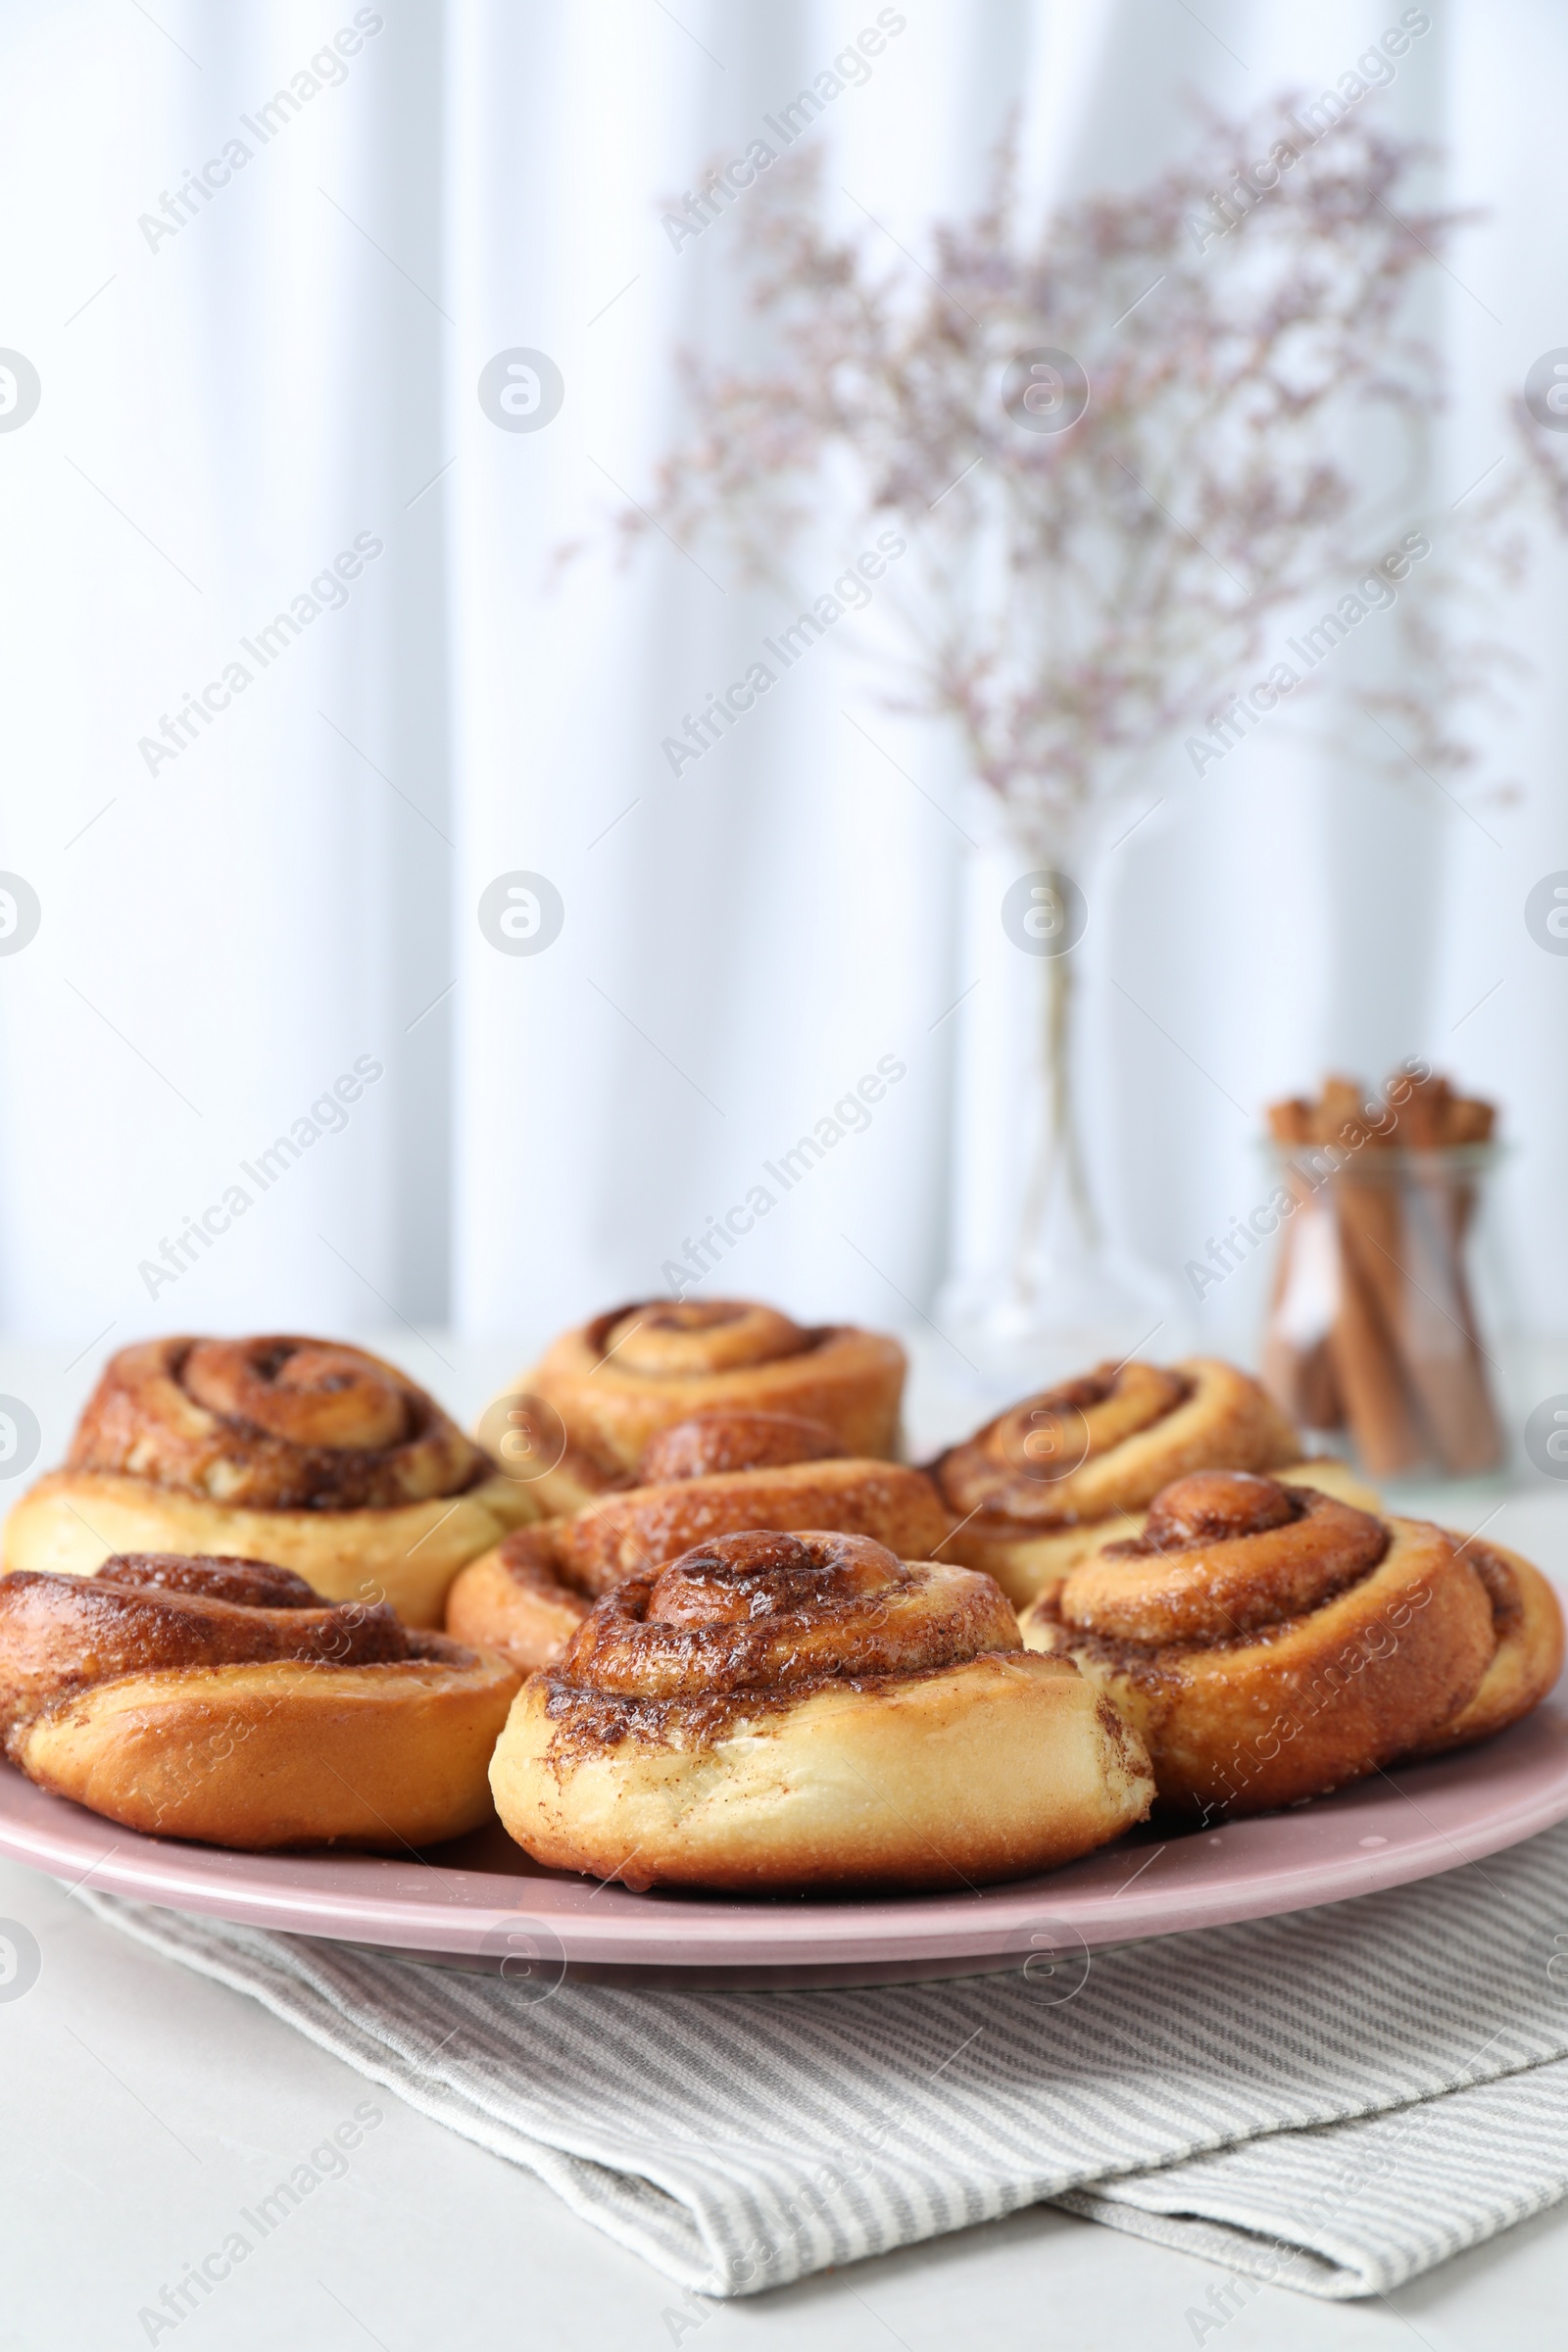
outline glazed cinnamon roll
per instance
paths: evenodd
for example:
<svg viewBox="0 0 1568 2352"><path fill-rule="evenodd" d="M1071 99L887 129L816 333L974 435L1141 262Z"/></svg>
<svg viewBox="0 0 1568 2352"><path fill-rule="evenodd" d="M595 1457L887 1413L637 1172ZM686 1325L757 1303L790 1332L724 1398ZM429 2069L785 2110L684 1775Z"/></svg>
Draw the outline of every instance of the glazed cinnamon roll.
<svg viewBox="0 0 1568 2352"><path fill-rule="evenodd" d="M906 1559L927 1559L940 1545L951 1524L929 1479L915 1470L881 1459L846 1457L832 1431L818 1423L777 1413L710 1412L674 1425L652 1441L643 1456L640 1484L601 1499L577 1515L522 1529L459 1574L448 1599L446 1627L457 1639L498 1649L526 1670L546 1664L560 1652L598 1596L628 1576L653 1571L700 1541L756 1529L822 1529L871 1538Z"/></svg>
<svg viewBox="0 0 1568 2352"><path fill-rule="evenodd" d="M1153 1787L1140 1740L1067 1661L1025 1654L1009 1605L990 1578L955 1566L902 1563L880 1544L843 1534L749 1532L699 1544L657 1572L619 1583L592 1608L558 1666L529 1678L514 1702L490 1769L497 1808L511 1836L538 1861L637 1886L682 1886L750 1892L965 1886L1048 1868L1109 1840L1147 1812Z"/></svg>
<svg viewBox="0 0 1568 2352"><path fill-rule="evenodd" d="M1560 1663L1561 1623L1553 1595L1523 1562L1489 1583L1473 1554L1432 1524L1363 1512L1325 1493L1243 1473L1204 1471L1175 1481L1155 1498L1140 1538L1111 1544L1075 1565L1022 1619L1029 1646L1072 1658L1139 1732L1152 1754L1161 1804L1189 1817L1239 1816L1315 1796L1409 1754L1482 1736L1535 1702Z"/></svg>
<svg viewBox="0 0 1568 2352"><path fill-rule="evenodd" d="M35 1783L134 1830L252 1850L340 1845L397 1850L456 1838L490 1817L486 1766L520 1677L506 1661L401 1624L388 1605L328 1604L294 1573L258 1561L169 1555L114 1557L92 1574L64 1576L22 1571L0 1579L0 1735L7 1757Z"/></svg>
<svg viewBox="0 0 1568 2352"><path fill-rule="evenodd" d="M327 1598L388 1599L410 1624L439 1624L447 1587L460 1566L537 1514L527 1488L505 1477L425 1393L389 1364L352 1346L289 1337L233 1341L172 1337L127 1348L111 1358L78 1424L65 1467L39 1480L5 1523L6 1567L83 1575L117 1551L152 1550L263 1557L300 1572Z"/></svg>
<svg viewBox="0 0 1568 2352"><path fill-rule="evenodd" d="M735 1300L646 1300L612 1310L560 1337L514 1392L538 1398L560 1418L565 1455L560 1472L535 1481L539 1500L548 1512L574 1509L588 1496L596 1475L604 1492L636 1470L652 1438L698 1413L715 1410L768 1411L803 1416L827 1426L849 1454L882 1457L895 1451L906 1362L904 1351L894 1340L848 1326L805 1328L768 1306Z"/></svg>
<svg viewBox="0 0 1568 2352"><path fill-rule="evenodd" d="M1301 1441L1258 1383L1226 1362L1197 1357L1167 1369L1139 1361L1110 1365L1022 1400L934 1462L931 1473L958 1525L943 1553L992 1574L1020 1608L1025 1606L1102 1543L1138 1534L1142 1513L1164 1485L1189 1471L1210 1467L1282 1472L1373 1505L1377 1498L1338 1464L1301 1461Z"/></svg>

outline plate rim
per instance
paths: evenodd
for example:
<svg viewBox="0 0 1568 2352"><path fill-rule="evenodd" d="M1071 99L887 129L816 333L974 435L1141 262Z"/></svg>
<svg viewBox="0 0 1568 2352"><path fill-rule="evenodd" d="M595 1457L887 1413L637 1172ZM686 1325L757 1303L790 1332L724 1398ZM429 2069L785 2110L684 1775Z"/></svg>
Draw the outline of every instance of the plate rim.
<svg viewBox="0 0 1568 2352"><path fill-rule="evenodd" d="M967 1962L978 1970L1020 1963L1055 1934L1091 1948L1295 1912L1386 1889L1471 1864L1568 1818L1568 1676L1555 1694L1524 1721L1475 1748L1395 1768L1298 1807L1165 1838L1119 1876L1115 1864L1144 1852L1126 1838L1049 1874L959 1893L793 1902L635 1892L561 1874L510 1875L416 1857L244 1854L150 1837L119 1826L0 1767L0 1854L81 1887L269 1931L450 1961L503 1949L506 1933L533 1927L567 1968L656 1971L678 1980L708 1970L759 1971L781 1983L795 1970L814 1976ZM1420 1817L1408 1836L1379 1834L1327 1851L1341 1823L1405 1824L1396 1796ZM447 1882L441 1899L414 1895L416 1867ZM1159 1857L1175 1851L1177 1871L1158 1872ZM503 1885L510 1899L485 1898Z"/></svg>

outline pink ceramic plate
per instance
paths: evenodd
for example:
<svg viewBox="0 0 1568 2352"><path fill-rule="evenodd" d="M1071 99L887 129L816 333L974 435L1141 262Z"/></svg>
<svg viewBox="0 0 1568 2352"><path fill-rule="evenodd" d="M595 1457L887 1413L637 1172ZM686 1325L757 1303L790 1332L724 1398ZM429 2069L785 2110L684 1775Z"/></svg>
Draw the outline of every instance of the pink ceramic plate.
<svg viewBox="0 0 1568 2352"><path fill-rule="evenodd" d="M1550 1700L1515 1729L1469 1752L1402 1768L1286 1813L1164 1838L1148 1830L1052 1875L967 1893L861 1901L756 1901L630 1891L539 1869L495 1827L424 1856L247 1856L122 1831L0 1765L0 1852L62 1878L149 1902L269 1928L392 1949L440 1964L494 1970L546 1983L567 1975L697 1987L897 1982L1027 1966L1070 1988L1090 1947L1293 1911L1406 1883L1477 1860L1568 1817L1568 1677Z"/></svg>

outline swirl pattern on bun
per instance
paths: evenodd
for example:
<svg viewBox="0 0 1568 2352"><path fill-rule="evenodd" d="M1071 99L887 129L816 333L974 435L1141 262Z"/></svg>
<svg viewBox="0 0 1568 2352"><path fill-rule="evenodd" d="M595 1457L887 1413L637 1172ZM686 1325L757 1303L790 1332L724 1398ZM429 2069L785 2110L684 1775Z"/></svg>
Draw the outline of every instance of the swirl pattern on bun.
<svg viewBox="0 0 1568 2352"><path fill-rule="evenodd" d="M65 1468L40 1480L6 1522L5 1565L55 1573L87 1573L116 1551L174 1551L265 1557L297 1570L328 1596L388 1598L411 1622L438 1623L445 1591L460 1565L537 1513L526 1488L505 1478L428 1395L387 1362L350 1346L283 1335L236 1341L171 1338L128 1347L111 1358L78 1423Z"/></svg>
<svg viewBox="0 0 1568 2352"><path fill-rule="evenodd" d="M711 1410L775 1413L803 1417L824 1425L848 1453L888 1457L895 1449L906 1364L903 1348L892 1339L847 1326L806 1328L766 1305L727 1299L686 1300L656 1298L617 1308L561 1336L517 1388L542 1398L561 1418L569 1446L596 1463L606 1485L636 1471L651 1441L671 1426ZM539 1482L546 1508L575 1508L582 1473L578 1462L576 1483L558 1505L546 1481Z"/></svg>
<svg viewBox="0 0 1568 2352"><path fill-rule="evenodd" d="M1564 1615L1555 1591L1541 1572L1520 1554L1501 1545L1449 1535L1456 1551L1471 1563L1486 1589L1493 1615L1494 1650L1478 1690L1436 1738L1423 1742L1421 1753L1443 1752L1489 1737L1526 1715L1552 1690L1562 1670L1564 1658Z"/></svg>
<svg viewBox="0 0 1568 2352"><path fill-rule="evenodd" d="M1141 1742L1066 1661L1026 1655L1009 1605L989 1578L955 1566L902 1562L882 1544L850 1534L751 1532L701 1543L656 1572L616 1584L586 1616L558 1666L528 1679L514 1703L491 1768L497 1807L509 1832L537 1861L641 1886L667 1885L760 1892L970 1886L1048 1868L1110 1839L1147 1812L1152 1786Z"/></svg>
<svg viewBox="0 0 1568 2352"><path fill-rule="evenodd" d="M1512 1716L1477 1703L1503 1646L1492 1591L1469 1552L1434 1525L1368 1513L1323 1492L1243 1473L1204 1471L1176 1480L1155 1498L1140 1538L1110 1544L1079 1563L1023 1617L1024 1640L1034 1648L1070 1657L1140 1732L1152 1758L1161 1805L1203 1818L1258 1812L1324 1792L1417 1751L1479 1736ZM1514 1714L1541 1694L1540 1668L1561 1658L1557 1646L1530 1678L1504 1666Z"/></svg>
<svg viewBox="0 0 1568 2352"><path fill-rule="evenodd" d="M932 1484L916 1470L880 1459L846 1457L830 1429L783 1413L708 1412L664 1430L650 1443L643 1459L643 1482L598 1500L578 1514L521 1530L460 1574L448 1598L447 1628L456 1638L498 1649L528 1670L555 1658L598 1596L625 1578L663 1565L700 1541L762 1528L787 1532L807 1528L869 1537L906 1558L928 1558L939 1548L950 1524Z"/></svg>
<svg viewBox="0 0 1568 2352"><path fill-rule="evenodd" d="M1301 1441L1257 1382L1218 1359L1193 1358L1169 1369L1138 1361L1102 1365L1087 1375L1023 1399L937 1459L931 1471L957 1524L946 1553L994 1575L1017 1605L1025 1606L1100 1544L1138 1533L1140 1515L1163 1487L1187 1472L1210 1467L1268 1473L1294 1465L1293 1474L1345 1485L1337 1465L1301 1464ZM1347 1489L1352 1499L1376 1499L1351 1481Z"/></svg>
<svg viewBox="0 0 1568 2352"><path fill-rule="evenodd" d="M463 1493L489 1467L478 1449L426 1394L389 1364L351 1346L280 1336L234 1341L165 1339L126 1348L111 1359L77 1426L67 1468L148 1478L156 1484L236 1508L331 1510L380 1508Z"/></svg>
<svg viewBox="0 0 1568 2352"><path fill-rule="evenodd" d="M520 1677L505 1660L402 1625L387 1605L329 1605L300 1578L268 1562L172 1555L114 1557L95 1573L74 1578L22 1571L0 1579L0 1734L8 1759L38 1784L134 1830L253 1850L332 1845L397 1849L442 1840L473 1829L489 1816L486 1765Z"/></svg>

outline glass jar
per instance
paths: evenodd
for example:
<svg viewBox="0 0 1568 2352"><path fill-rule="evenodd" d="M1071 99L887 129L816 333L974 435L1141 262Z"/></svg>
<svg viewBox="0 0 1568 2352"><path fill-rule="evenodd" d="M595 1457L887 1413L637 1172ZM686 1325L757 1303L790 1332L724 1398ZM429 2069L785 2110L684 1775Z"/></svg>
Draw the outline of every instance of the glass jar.
<svg viewBox="0 0 1568 2352"><path fill-rule="evenodd" d="M1501 1374L1476 1315L1471 1259L1483 1190L1499 1152L1494 1142L1419 1150L1369 1143L1359 1149L1326 1144L1275 1153L1282 1240L1263 1348L1263 1379L1284 1409L1304 1429L1348 1431L1363 1468L1374 1477L1409 1477L1433 1470L1454 1477L1474 1476L1499 1467L1506 1451L1492 1380Z"/></svg>

